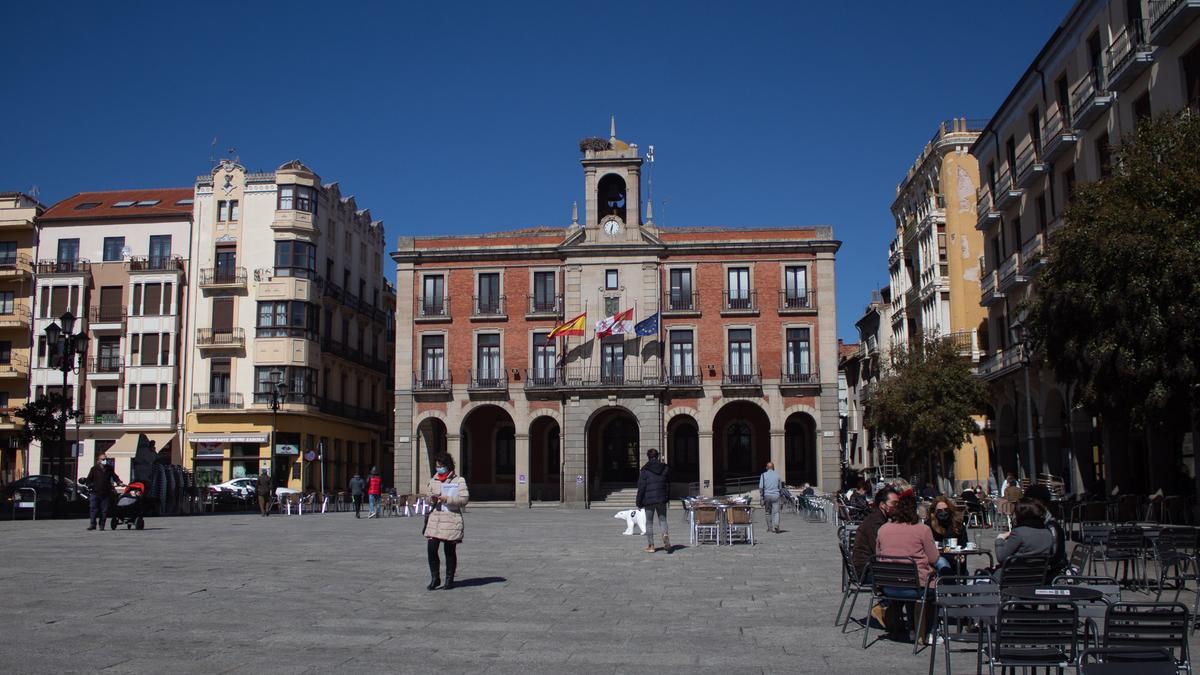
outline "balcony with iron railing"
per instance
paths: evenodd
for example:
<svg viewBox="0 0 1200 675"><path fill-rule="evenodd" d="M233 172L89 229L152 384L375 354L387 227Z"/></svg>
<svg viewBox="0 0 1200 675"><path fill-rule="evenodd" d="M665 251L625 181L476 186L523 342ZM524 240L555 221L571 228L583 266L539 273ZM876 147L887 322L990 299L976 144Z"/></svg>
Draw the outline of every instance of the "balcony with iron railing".
<svg viewBox="0 0 1200 675"><path fill-rule="evenodd" d="M556 368L536 368L524 370L524 388L527 390L550 390L563 387L564 377L563 369L555 367Z"/></svg>
<svg viewBox="0 0 1200 675"><path fill-rule="evenodd" d="M807 368L802 365L798 367L785 367L780 369L780 387L785 389L792 388L808 388L819 387L820 383L819 373L814 369Z"/></svg>
<svg viewBox="0 0 1200 675"><path fill-rule="evenodd" d="M503 320L507 318L506 311L506 300L505 296L472 296L472 320Z"/></svg>
<svg viewBox="0 0 1200 675"><path fill-rule="evenodd" d="M343 290L341 286L331 280L323 280L321 284L321 288L323 296L331 299L337 302L341 302L343 293Z"/></svg>
<svg viewBox="0 0 1200 675"><path fill-rule="evenodd" d="M532 318L542 317L549 318L559 317L562 313L563 295L548 295L530 294L526 296L527 302L527 309L526 316Z"/></svg>
<svg viewBox="0 0 1200 675"><path fill-rule="evenodd" d="M996 270L985 273L981 280L981 305L988 306L1004 298L1006 295L998 290L998 274Z"/></svg>
<svg viewBox="0 0 1200 675"><path fill-rule="evenodd" d="M994 203L996 208L1001 211L1008 206L1017 202L1024 195L1024 190L1015 183L1012 171L1013 167L1006 166L1002 172L998 176L995 187Z"/></svg>
<svg viewBox="0 0 1200 675"><path fill-rule="evenodd" d="M320 398L317 405L322 413L375 425L381 425L386 423L386 415L380 412L325 398Z"/></svg>
<svg viewBox="0 0 1200 675"><path fill-rule="evenodd" d="M241 349L245 347L245 332L243 328L237 327L229 327L225 328L198 328L196 334L196 346L201 349Z"/></svg>
<svg viewBox="0 0 1200 675"><path fill-rule="evenodd" d="M700 300L700 293L696 291L685 291L681 289L673 289L664 295L662 305L662 316L697 316L701 315Z"/></svg>
<svg viewBox="0 0 1200 675"><path fill-rule="evenodd" d="M29 305L22 303L13 303L7 306L0 306L0 328L28 328L31 322L31 311Z"/></svg>
<svg viewBox="0 0 1200 675"><path fill-rule="evenodd" d="M36 272L38 276L90 276L91 272L91 261L84 259L78 259L74 260L38 260Z"/></svg>
<svg viewBox="0 0 1200 675"><path fill-rule="evenodd" d="M211 289L215 290L226 289L246 289L248 280L247 270L241 266L236 268L202 268L199 272L199 286L203 289Z"/></svg>
<svg viewBox="0 0 1200 675"><path fill-rule="evenodd" d="M499 393L508 391L508 378L507 373L503 368L481 369L468 369L468 392L486 392Z"/></svg>
<svg viewBox="0 0 1200 675"><path fill-rule="evenodd" d="M194 393L192 399L192 408L199 410L241 410L244 406L242 393L233 392L208 392L206 393Z"/></svg>
<svg viewBox="0 0 1200 675"><path fill-rule="evenodd" d="M89 307L89 329L94 330L119 330L124 327L128 308L122 305L101 305Z"/></svg>
<svg viewBox="0 0 1200 675"><path fill-rule="evenodd" d="M1060 108L1049 114L1042 128L1042 136L1043 142L1042 157L1043 161L1052 162L1063 154L1073 149L1080 138L1074 125L1070 108L1064 109Z"/></svg>
<svg viewBox="0 0 1200 675"><path fill-rule="evenodd" d="M1021 266L1027 273L1031 273L1037 269L1043 264L1045 237L1042 233L1038 233L1022 244L1021 251Z"/></svg>
<svg viewBox="0 0 1200 675"><path fill-rule="evenodd" d="M1108 65L1108 86L1111 91L1118 91L1130 84L1143 72L1152 65L1154 58L1154 48L1149 44L1147 27L1148 21L1140 20L1128 24L1115 35L1106 53L1106 61Z"/></svg>
<svg viewBox="0 0 1200 675"><path fill-rule="evenodd" d="M723 291L722 315L741 314L755 314L758 312L757 295L757 290L727 290Z"/></svg>
<svg viewBox="0 0 1200 675"><path fill-rule="evenodd" d="M677 370L667 369L664 375L665 385L671 389L698 389L703 387L703 376L700 369L692 367L684 368L681 367Z"/></svg>
<svg viewBox="0 0 1200 675"><path fill-rule="evenodd" d="M413 388L416 393L449 393L452 387L452 380L449 372L427 371L419 371L413 373Z"/></svg>
<svg viewBox="0 0 1200 675"><path fill-rule="evenodd" d="M1114 97L1108 92L1103 68L1099 66L1089 71L1072 89L1070 97L1072 110L1074 114L1073 120L1077 129L1084 131L1108 109Z"/></svg>
<svg viewBox="0 0 1200 675"><path fill-rule="evenodd" d="M163 255L159 256L132 256L124 263L128 273L149 273L180 272L184 271L184 263L182 257L178 255Z"/></svg>
<svg viewBox="0 0 1200 675"><path fill-rule="evenodd" d="M976 229L982 230L986 230L988 226L999 221L1001 214L995 207L991 190L989 186L985 184L976 190L976 202L977 220Z"/></svg>
<svg viewBox="0 0 1200 675"><path fill-rule="evenodd" d="M96 355L92 355L88 362L88 375L97 379L104 379L119 378L122 374L124 366L122 357L118 354L100 354Z"/></svg>
<svg viewBox="0 0 1200 675"><path fill-rule="evenodd" d="M1148 6L1149 10L1150 36L1152 44L1160 46L1168 45L1189 27L1196 18L1200 16L1200 0L1149 0Z"/></svg>
<svg viewBox="0 0 1200 675"><path fill-rule="evenodd" d="M27 278L33 273L33 266L32 261L29 255L22 253L12 255L0 256L0 279L13 278Z"/></svg>
<svg viewBox="0 0 1200 675"><path fill-rule="evenodd" d="M981 355L978 348L977 333L975 329L952 332L946 335L944 339L954 346L956 352L961 356L969 359L973 361L978 361Z"/></svg>
<svg viewBox="0 0 1200 675"><path fill-rule="evenodd" d="M637 364L626 364L609 367L569 366L564 369L564 387L589 389L646 388L654 389L665 385L659 366L649 366Z"/></svg>
<svg viewBox="0 0 1200 675"><path fill-rule="evenodd" d="M420 297L417 303L415 320L418 322L427 321L444 321L450 318L450 297Z"/></svg>
<svg viewBox="0 0 1200 675"><path fill-rule="evenodd" d="M1022 189L1029 187L1046 174L1048 166L1041 158L1040 138L1028 136L1017 150L1016 162L1017 184Z"/></svg>
<svg viewBox="0 0 1200 675"><path fill-rule="evenodd" d="M733 364L725 364L722 369L721 387L726 389L749 388L761 388L762 384L761 370L756 363L742 364L737 363Z"/></svg>
<svg viewBox="0 0 1200 675"><path fill-rule="evenodd" d="M780 314L802 314L816 311L816 292L806 289L799 289L785 289L778 292L779 302L778 310Z"/></svg>
<svg viewBox="0 0 1200 675"><path fill-rule="evenodd" d="M123 413L115 411L109 411L105 412L96 412L92 414L85 415L83 421L83 425L96 425L103 426L118 425L123 423Z"/></svg>
<svg viewBox="0 0 1200 675"><path fill-rule="evenodd" d="M263 406L270 406L276 404L282 406L286 405L301 406L318 406L319 399L315 394L306 392L287 391L282 393L267 389L269 390L254 391L252 401L254 405Z"/></svg>
<svg viewBox="0 0 1200 675"><path fill-rule="evenodd" d="M1020 262L1020 256L1019 252L1014 252L1002 263L999 269L999 279L998 290L1003 293L1006 293L1012 289L1024 284L1028 280L1022 269Z"/></svg>

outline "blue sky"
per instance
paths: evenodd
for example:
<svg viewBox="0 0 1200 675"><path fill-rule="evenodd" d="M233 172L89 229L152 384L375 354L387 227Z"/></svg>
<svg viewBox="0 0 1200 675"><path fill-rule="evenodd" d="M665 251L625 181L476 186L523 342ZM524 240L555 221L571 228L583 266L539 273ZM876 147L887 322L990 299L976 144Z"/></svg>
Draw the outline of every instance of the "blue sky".
<svg viewBox="0 0 1200 675"><path fill-rule="evenodd" d="M571 201L584 199L577 143L582 136L607 134L610 113L616 115L620 138L657 148L654 175L655 216L660 225L832 225L843 246L838 257L838 334L850 342L871 290L887 283L886 249L894 230L889 210L896 184L943 118L988 118L1070 7L1070 0L1011 0L1007 2L796 2L749 3L304 3L12 3L6 7L6 39L0 45L6 76L0 190L37 190L45 204L84 190L191 185L195 175L208 172L213 137L220 157L231 147L250 170L268 170L297 157L386 222L390 249L399 235L479 232L569 222Z"/></svg>

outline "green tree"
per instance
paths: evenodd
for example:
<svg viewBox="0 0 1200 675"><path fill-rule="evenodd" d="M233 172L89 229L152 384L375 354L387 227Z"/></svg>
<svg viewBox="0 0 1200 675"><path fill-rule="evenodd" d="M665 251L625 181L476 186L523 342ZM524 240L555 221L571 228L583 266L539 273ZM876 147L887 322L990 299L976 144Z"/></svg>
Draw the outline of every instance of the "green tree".
<svg viewBox="0 0 1200 675"><path fill-rule="evenodd" d="M19 432L22 444L27 447L32 441L37 441L43 445L63 441L63 410L69 407L69 400L60 393L51 393L32 401L14 410L14 414L25 422ZM71 410L67 415L68 420L75 416L75 411Z"/></svg>
<svg viewBox="0 0 1200 675"><path fill-rule="evenodd" d="M1082 186L1072 195L1063 226L1049 242L1045 263L1037 278L1037 295L1023 306L1034 356L1052 367L1059 381L1073 385L1075 402L1100 416L1109 427L1144 432L1149 439L1160 438L1176 444L1188 425L1200 372L1200 116L1167 116L1144 122L1114 153L1112 173L1103 180Z"/></svg>
<svg viewBox="0 0 1200 675"><path fill-rule="evenodd" d="M978 433L975 417L983 412L987 401L987 390L974 373L968 359L963 356L954 341L937 337L913 340L904 348L893 350L869 409L867 423L890 439L898 460L908 473L921 466L929 476L946 475L944 461L945 456Z"/></svg>

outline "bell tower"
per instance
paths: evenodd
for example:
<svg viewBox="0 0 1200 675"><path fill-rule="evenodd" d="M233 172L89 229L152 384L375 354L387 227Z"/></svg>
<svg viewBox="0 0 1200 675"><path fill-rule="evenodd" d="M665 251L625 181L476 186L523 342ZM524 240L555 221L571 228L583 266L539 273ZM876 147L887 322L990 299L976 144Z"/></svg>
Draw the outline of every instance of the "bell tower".
<svg viewBox="0 0 1200 675"><path fill-rule="evenodd" d="M643 160L639 155L638 146L619 140L616 136L614 117L610 123L610 134L608 139L597 137L586 138L580 141L586 193L584 227L587 241L608 242L612 243L641 241L640 232L642 221L640 193L640 172Z"/></svg>

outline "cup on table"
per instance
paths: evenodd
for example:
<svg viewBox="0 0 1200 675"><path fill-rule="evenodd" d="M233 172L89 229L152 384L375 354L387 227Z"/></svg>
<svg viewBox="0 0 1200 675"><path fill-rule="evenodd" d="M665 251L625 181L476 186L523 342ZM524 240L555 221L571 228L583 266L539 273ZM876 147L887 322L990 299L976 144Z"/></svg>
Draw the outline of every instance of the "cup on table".
<svg viewBox="0 0 1200 675"><path fill-rule="evenodd" d="M977 548L977 544L974 542L969 542L963 547L967 550L974 550Z"/></svg>
<svg viewBox="0 0 1200 675"><path fill-rule="evenodd" d="M946 547L950 549L956 549L958 543L956 538L946 538Z"/></svg>

